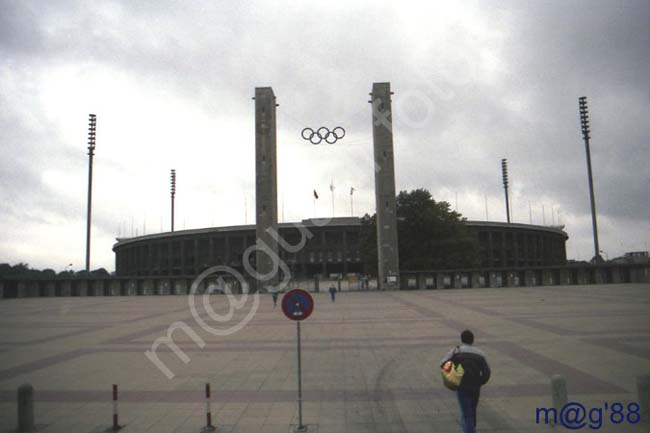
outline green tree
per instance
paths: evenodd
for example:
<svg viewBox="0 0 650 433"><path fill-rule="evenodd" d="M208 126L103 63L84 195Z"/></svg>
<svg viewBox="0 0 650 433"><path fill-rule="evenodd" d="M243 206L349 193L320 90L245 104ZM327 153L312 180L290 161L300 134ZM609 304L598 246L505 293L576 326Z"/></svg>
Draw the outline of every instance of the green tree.
<svg viewBox="0 0 650 433"><path fill-rule="evenodd" d="M410 192L402 191L397 196L398 233L400 268L406 270L448 269L473 267L478 265L478 249L477 240L462 222L466 220L458 213L451 210L449 203L442 201L437 203L426 189L417 189Z"/></svg>
<svg viewBox="0 0 650 433"><path fill-rule="evenodd" d="M426 189L417 189L409 192L403 190L397 195L398 241L400 268L404 270L423 270L465 268L475 267L479 265L477 240L462 222L464 218L458 213L451 210L449 203L442 201L437 203ZM367 272L377 275L377 250L376 215L371 216L366 214L361 220L361 234L360 245L362 249L362 261Z"/></svg>
<svg viewBox="0 0 650 433"><path fill-rule="evenodd" d="M376 215L365 214L361 219L360 242L360 257L364 267L365 272L373 275L377 275L377 240Z"/></svg>

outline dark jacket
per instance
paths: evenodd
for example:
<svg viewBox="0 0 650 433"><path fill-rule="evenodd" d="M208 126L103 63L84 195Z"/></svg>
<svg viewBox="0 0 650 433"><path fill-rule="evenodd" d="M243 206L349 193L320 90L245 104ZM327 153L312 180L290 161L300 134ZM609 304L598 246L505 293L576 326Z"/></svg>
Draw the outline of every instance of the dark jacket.
<svg viewBox="0 0 650 433"><path fill-rule="evenodd" d="M477 348L471 345L461 344L449 352L441 361L440 366L450 360L455 364L461 364L464 371L463 377L460 384L459 389L473 389L478 388L488 382L490 378L491 372L484 353Z"/></svg>

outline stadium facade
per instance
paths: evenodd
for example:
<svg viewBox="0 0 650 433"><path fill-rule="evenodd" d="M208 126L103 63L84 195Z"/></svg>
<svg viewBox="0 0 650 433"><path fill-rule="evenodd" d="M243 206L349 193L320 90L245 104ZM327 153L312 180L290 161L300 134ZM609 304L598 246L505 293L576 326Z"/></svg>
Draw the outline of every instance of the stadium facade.
<svg viewBox="0 0 650 433"><path fill-rule="evenodd" d="M256 242L256 225L237 226L197 229L155 234L129 238L119 238L113 248L116 255L116 275L121 276L164 276L195 275L212 266L223 265L242 271L244 252ZM295 252L279 247L279 256L287 265L295 278L329 277L336 275L365 274L361 253L361 220L355 217L331 218L327 224L322 225L316 220L307 219L299 223L281 223L277 225L280 238L288 245L298 245L304 237L306 244ZM568 236L561 228L523 224L475 221L463 222L476 237L480 248L481 268L509 268L566 265L566 251L565 244Z"/></svg>

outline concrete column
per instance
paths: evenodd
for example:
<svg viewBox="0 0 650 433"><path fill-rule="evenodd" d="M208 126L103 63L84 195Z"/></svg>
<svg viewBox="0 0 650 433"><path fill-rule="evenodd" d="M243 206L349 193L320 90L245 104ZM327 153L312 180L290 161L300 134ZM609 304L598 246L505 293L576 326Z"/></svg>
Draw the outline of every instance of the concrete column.
<svg viewBox="0 0 650 433"><path fill-rule="evenodd" d="M560 280L559 284L562 285L571 285L570 272L567 268L562 268L560 271Z"/></svg>
<svg viewBox="0 0 650 433"><path fill-rule="evenodd" d="M21 298L28 297L28 293L27 284L25 281L17 281L17 298Z"/></svg>
<svg viewBox="0 0 650 433"><path fill-rule="evenodd" d="M425 279L425 274L419 273L420 274L416 274L417 278L417 287L420 291L421 290L426 288Z"/></svg>
<svg viewBox="0 0 650 433"><path fill-rule="evenodd" d="M55 281L51 280L52 281L47 281L43 284L45 284L45 296L50 297L55 297L56 295L56 285Z"/></svg>
<svg viewBox="0 0 650 433"><path fill-rule="evenodd" d="M490 273L489 271L489 287L492 288L501 287L501 283L503 283L499 281L499 273L495 271L491 271Z"/></svg>
<svg viewBox="0 0 650 433"><path fill-rule="evenodd" d="M612 283L617 284L621 283L622 281L621 269L617 267L611 267L610 270L612 277Z"/></svg>
<svg viewBox="0 0 650 433"><path fill-rule="evenodd" d="M515 272L513 271L507 271L506 273L506 277L505 286L508 287L516 287L517 285L515 281Z"/></svg>
<svg viewBox="0 0 650 433"><path fill-rule="evenodd" d="M149 296L154 294L154 283L152 279L145 279L141 281L143 292L144 295L148 295Z"/></svg>
<svg viewBox="0 0 650 433"><path fill-rule="evenodd" d="M605 284L606 282L605 274L605 270L601 268L595 268L594 270L595 284Z"/></svg>
<svg viewBox="0 0 650 433"><path fill-rule="evenodd" d="M40 296L39 289L39 282L37 281L28 281L27 284L27 297L38 297Z"/></svg>
<svg viewBox="0 0 650 433"><path fill-rule="evenodd" d="M480 276L481 276L479 272L472 272L471 275L471 287L474 288L479 288L481 287L480 280Z"/></svg>
<svg viewBox="0 0 650 433"><path fill-rule="evenodd" d="M86 279L82 279L77 281L77 286L78 296L83 297L87 296L88 295L89 285L89 281Z"/></svg>
<svg viewBox="0 0 650 433"><path fill-rule="evenodd" d="M1 301L4 297L4 282L0 280L0 299Z"/></svg>
<svg viewBox="0 0 650 433"><path fill-rule="evenodd" d="M442 273L438 272L435 277L436 279L436 286L438 289L442 289L445 288L444 283L444 277Z"/></svg>
<svg viewBox="0 0 650 433"><path fill-rule="evenodd" d="M553 285L554 283L552 273L550 270L546 269L545 268L542 272L542 277L543 285L548 286Z"/></svg>
<svg viewBox="0 0 650 433"><path fill-rule="evenodd" d="M278 232L277 184L276 131L276 98L271 87L257 87L255 91L255 126L256 188L256 239L265 243L273 254L278 257L278 243L267 230ZM268 254L256 249L256 268L260 274L269 274L273 269L273 260ZM277 285L278 277L277 275L267 281L261 282L257 290L261 289L261 285Z"/></svg>
<svg viewBox="0 0 650 433"><path fill-rule="evenodd" d="M162 280L158 280L158 290L161 295L170 295L171 293L171 287L170 280L168 279L160 279Z"/></svg>
<svg viewBox="0 0 650 433"><path fill-rule="evenodd" d="M134 296L138 295L138 281L134 279L128 279L125 286L127 296Z"/></svg>
<svg viewBox="0 0 650 433"><path fill-rule="evenodd" d="M378 281L379 289L396 289L400 287L399 280L399 268L398 245L395 178L392 120L391 96L390 83L373 83L371 96L372 116L375 183L375 192L377 223Z"/></svg>
<svg viewBox="0 0 650 433"><path fill-rule="evenodd" d="M535 286L537 282L535 276L535 272L532 270L526 270L525 273L525 286L530 287Z"/></svg>
<svg viewBox="0 0 650 433"><path fill-rule="evenodd" d="M187 295L188 293L188 288L187 281L184 279L176 279L173 281L174 293L176 295Z"/></svg>
<svg viewBox="0 0 650 433"><path fill-rule="evenodd" d="M91 287L92 292L93 290L94 296L103 296L104 294L104 280L98 279L96 280L92 280Z"/></svg>
<svg viewBox="0 0 650 433"><path fill-rule="evenodd" d="M453 287L457 289L462 288L461 274L459 273L453 273L451 274L452 278L452 283Z"/></svg>
<svg viewBox="0 0 650 433"><path fill-rule="evenodd" d="M120 296L121 294L121 285L122 281L118 279L111 279L109 282L109 290L110 296Z"/></svg>
<svg viewBox="0 0 650 433"><path fill-rule="evenodd" d="M66 297L68 297L72 295L72 282L69 280L64 280L60 282L61 286L61 296Z"/></svg>
<svg viewBox="0 0 650 433"><path fill-rule="evenodd" d="M584 285L588 283L588 274L585 268L578 268L577 271L577 284L580 285Z"/></svg>

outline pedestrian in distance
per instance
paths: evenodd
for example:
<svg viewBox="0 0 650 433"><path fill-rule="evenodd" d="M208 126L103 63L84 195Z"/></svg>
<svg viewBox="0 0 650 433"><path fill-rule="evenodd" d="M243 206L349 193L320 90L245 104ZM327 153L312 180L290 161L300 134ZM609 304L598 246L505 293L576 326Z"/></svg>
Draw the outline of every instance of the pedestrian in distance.
<svg viewBox="0 0 650 433"><path fill-rule="evenodd" d="M329 289L330 294L331 298L331 302L335 302L336 292L336 287L335 289L334 285L331 285Z"/></svg>
<svg viewBox="0 0 650 433"><path fill-rule="evenodd" d="M480 394L480 387L487 383L490 378L491 372L485 354L479 349L473 346L474 340L474 335L470 330L466 330L461 333L461 344L450 350L442 359L440 363L441 369L447 361L451 361L455 365L460 364L464 373L456 391L461 414L462 428L463 433L476 433L477 408Z"/></svg>
<svg viewBox="0 0 650 433"><path fill-rule="evenodd" d="M277 303L278 295L277 291L273 291L275 292L272 292L273 306L275 310Z"/></svg>

